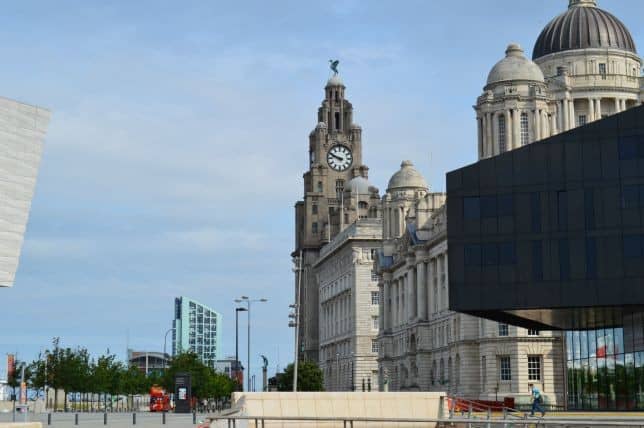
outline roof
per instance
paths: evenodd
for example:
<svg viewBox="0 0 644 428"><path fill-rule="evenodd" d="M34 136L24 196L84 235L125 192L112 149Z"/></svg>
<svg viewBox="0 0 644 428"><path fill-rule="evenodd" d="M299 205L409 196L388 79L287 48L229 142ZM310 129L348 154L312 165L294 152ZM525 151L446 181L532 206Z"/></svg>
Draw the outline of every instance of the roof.
<svg viewBox="0 0 644 428"><path fill-rule="evenodd" d="M532 58L536 59L551 54L571 50L591 48L614 48L636 53L636 47L630 32L622 22L611 14L597 7L595 0L571 0L568 10L548 23L539 36L534 47Z"/></svg>
<svg viewBox="0 0 644 428"><path fill-rule="evenodd" d="M543 83L545 81L543 73L539 66L526 57L522 48L517 44L510 44L505 51L506 56L493 67L488 75L487 84L488 85L500 82L513 81L530 81Z"/></svg>
<svg viewBox="0 0 644 428"><path fill-rule="evenodd" d="M389 181L387 188L388 192L395 189L420 188L427 190L428 186L424 178L414 167L412 161L406 160L401 163L401 169L394 174Z"/></svg>

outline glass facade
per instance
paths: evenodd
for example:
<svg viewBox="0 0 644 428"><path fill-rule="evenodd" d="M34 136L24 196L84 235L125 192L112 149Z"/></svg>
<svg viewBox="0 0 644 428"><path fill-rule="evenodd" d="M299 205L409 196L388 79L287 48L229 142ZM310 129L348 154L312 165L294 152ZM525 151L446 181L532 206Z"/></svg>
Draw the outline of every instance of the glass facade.
<svg viewBox="0 0 644 428"><path fill-rule="evenodd" d="M610 410L644 410L644 322L641 314L624 316L624 324L620 327L581 331L567 331L566 336L567 362L567 400L569 409Z"/></svg>

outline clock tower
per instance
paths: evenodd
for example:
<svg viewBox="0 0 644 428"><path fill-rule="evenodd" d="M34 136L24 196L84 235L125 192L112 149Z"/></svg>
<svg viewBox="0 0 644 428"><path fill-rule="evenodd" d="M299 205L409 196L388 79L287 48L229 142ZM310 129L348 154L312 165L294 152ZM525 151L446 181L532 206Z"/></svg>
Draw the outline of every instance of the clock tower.
<svg viewBox="0 0 644 428"><path fill-rule="evenodd" d="M295 280L295 299L299 304L299 315L296 321L299 325L299 358L318 362L318 295L317 282L312 272L312 268L318 258L320 249L331 240L347 226L360 218L378 216L378 190L368 185L368 167L362 164L362 128L353 122L353 106L345 97L345 85L338 74L334 73L325 86L325 97L318 111L316 128L309 134L309 169L304 174L304 197L295 204L295 250L292 257L302 256L301 269L298 261Z"/></svg>

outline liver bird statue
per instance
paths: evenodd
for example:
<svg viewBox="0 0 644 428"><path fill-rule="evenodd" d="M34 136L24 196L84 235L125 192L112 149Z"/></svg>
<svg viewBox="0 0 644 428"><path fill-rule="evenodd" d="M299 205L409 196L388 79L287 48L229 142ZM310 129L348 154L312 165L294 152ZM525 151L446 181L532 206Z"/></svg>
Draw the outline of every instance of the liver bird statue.
<svg viewBox="0 0 644 428"><path fill-rule="evenodd" d="M338 74L338 70L337 68L339 64L339 60L335 60L331 59L332 60L329 60L331 70L335 73L333 74L336 75Z"/></svg>

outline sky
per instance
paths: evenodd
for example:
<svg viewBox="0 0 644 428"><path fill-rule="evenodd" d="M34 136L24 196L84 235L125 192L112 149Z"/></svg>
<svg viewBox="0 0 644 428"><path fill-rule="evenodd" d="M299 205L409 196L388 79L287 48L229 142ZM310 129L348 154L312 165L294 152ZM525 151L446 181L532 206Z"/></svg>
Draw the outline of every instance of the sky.
<svg viewBox="0 0 644 428"><path fill-rule="evenodd" d="M293 300L294 282L290 254L294 246L294 203L304 195L302 175L308 166L308 134L314 127L329 71L328 60L337 58L356 122L363 127L363 162L370 167L370 181L384 192L388 180L404 159L411 159L435 192L445 190L445 173L476 160L476 125L473 107L491 68L502 57L509 42L521 43L530 57L535 39L548 21L566 9L568 0L356 1L217 1L24 0L4 3L0 23L0 49L4 59L0 68L0 95L53 110L15 287L0 290L0 378L4 374L6 353L18 353L18 359L31 361L58 336L63 346L85 346L95 357L109 351L126 360L126 349L161 351L172 319L174 298L183 295L202 302L223 314L222 356L235 355L234 299L242 295L269 300L252 308L251 369L259 377L260 353L269 358L269 375L293 360L293 330L288 328L288 306ZM643 27L636 24L644 12L641 0L600 0L599 5L624 21L638 45L644 46ZM240 317L240 354L246 359L246 317Z"/></svg>

